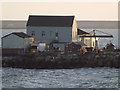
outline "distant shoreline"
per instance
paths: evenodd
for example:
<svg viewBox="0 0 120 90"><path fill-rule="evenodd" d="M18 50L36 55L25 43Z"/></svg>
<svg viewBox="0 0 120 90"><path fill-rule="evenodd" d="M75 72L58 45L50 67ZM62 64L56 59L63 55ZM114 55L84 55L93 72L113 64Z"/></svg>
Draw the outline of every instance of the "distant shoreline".
<svg viewBox="0 0 120 90"><path fill-rule="evenodd" d="M78 26L79 28L90 29L118 29L118 21L106 21L92 20L94 21L90 20L77 20ZM27 20L0 20L0 23L2 23L2 27L0 29L2 28L3 29L26 29L26 26Z"/></svg>

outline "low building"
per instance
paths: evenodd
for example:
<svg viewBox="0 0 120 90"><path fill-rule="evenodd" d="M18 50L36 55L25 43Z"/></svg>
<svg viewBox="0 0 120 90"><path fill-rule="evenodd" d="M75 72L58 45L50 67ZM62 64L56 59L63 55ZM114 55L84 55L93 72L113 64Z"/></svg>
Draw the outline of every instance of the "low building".
<svg viewBox="0 0 120 90"><path fill-rule="evenodd" d="M62 43L54 43L52 44L54 49L58 49L60 51L64 52L66 43L60 42Z"/></svg>
<svg viewBox="0 0 120 90"><path fill-rule="evenodd" d="M29 46L34 40L34 38L22 32L14 32L12 33L11 33L2 37L2 51L3 55L6 54L6 55L9 54L7 55L22 53L23 52L27 52L27 49Z"/></svg>
<svg viewBox="0 0 120 90"><path fill-rule="evenodd" d="M78 28L79 28L85 31L89 32L93 30L93 29L97 29L101 31L103 31L108 33L112 32L111 33L114 37L112 42L114 43L112 44L115 44L119 42L120 42L120 41L118 38L118 36L120 37L120 30L118 30L118 21L77 21L77 24ZM9 33L12 32L18 32L16 31L20 32L23 31L21 32L26 32L26 25L28 21L20 21L22 20L18 21L10 20L5 21L7 20L4 20L0 21L2 23L2 27L0 27L1 32L2 30L2 35L6 35L9 31ZM103 46L107 44L108 42L103 45ZM119 46L120 49L120 44L118 44ZM109 39L108 41L110 41ZM117 40L118 40L119 40L118 42ZM33 33L34 35L34 32Z"/></svg>
<svg viewBox="0 0 120 90"><path fill-rule="evenodd" d="M92 34L91 34L80 29L78 29L78 41L80 41L86 44L88 48L95 48L95 47L97 43L98 38L95 39L94 37L89 37L90 36L94 35ZM88 37L87 37L87 36L88 36Z"/></svg>
<svg viewBox="0 0 120 90"><path fill-rule="evenodd" d="M93 30L97 30L108 33L108 34L112 34L113 35L113 39L112 37L110 38L105 37L103 38L100 37L99 41L98 42L98 47L101 48L103 48L111 39L112 42L115 46L115 48L120 48L120 38L119 40L120 36L120 31L119 33L120 30L118 28L118 21L78 21L77 24L78 22L78 27L83 30L89 32ZM101 35L105 35L107 34L103 34ZM97 33L100 34L102 33Z"/></svg>
<svg viewBox="0 0 120 90"><path fill-rule="evenodd" d="M71 42L73 43L68 43L65 48L65 53L84 53L85 51L84 52L85 48L84 47L88 46L86 45L82 42Z"/></svg>

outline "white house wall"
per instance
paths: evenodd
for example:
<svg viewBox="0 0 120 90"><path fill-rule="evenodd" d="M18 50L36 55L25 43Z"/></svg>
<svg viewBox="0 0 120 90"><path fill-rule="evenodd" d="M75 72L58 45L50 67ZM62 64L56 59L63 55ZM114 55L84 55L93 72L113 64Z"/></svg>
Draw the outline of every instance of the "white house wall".
<svg viewBox="0 0 120 90"><path fill-rule="evenodd" d="M11 35L10 35L6 37L2 38L2 48L24 48L24 39L17 36L13 34Z"/></svg>
<svg viewBox="0 0 120 90"><path fill-rule="evenodd" d="M72 41L77 41L77 30L78 28L77 23L75 19L75 17L73 21L72 32Z"/></svg>
<svg viewBox="0 0 120 90"><path fill-rule="evenodd" d="M0 38L2 38L4 36L9 34L13 32L22 32L26 33L26 29L0 29ZM1 40L0 42L0 48L1 46Z"/></svg>
<svg viewBox="0 0 120 90"><path fill-rule="evenodd" d="M120 34L120 32L117 31L119 30L117 29L104 29L98 28L100 29L95 29L97 30L105 32L110 34L113 35L113 38L99 38L98 43L98 47L101 48L106 47L104 46L108 43L110 43L110 41L114 44L117 49L119 47L120 49L120 45L118 44L120 44L120 40L118 36L118 33ZM82 30L88 32L90 32L94 29L87 29L81 28ZM94 39L93 40L94 42ZM119 41L118 42L118 40L119 40ZM119 46L118 47L118 45L119 45Z"/></svg>
<svg viewBox="0 0 120 90"><path fill-rule="evenodd" d="M120 29L118 29L118 47L120 50Z"/></svg>
<svg viewBox="0 0 120 90"><path fill-rule="evenodd" d="M92 47L95 48L95 38L91 38L88 37L84 38L84 42L88 47ZM97 38L96 38L97 40L99 39Z"/></svg>
<svg viewBox="0 0 120 90"><path fill-rule="evenodd" d="M34 40L34 38L25 38L24 41L24 46L25 48L29 47L29 46Z"/></svg>
<svg viewBox="0 0 120 90"><path fill-rule="evenodd" d="M37 42L38 41L43 42L48 44L54 40L56 40L56 36L55 33L58 33L58 41L61 42L71 42L72 38L72 27L27 27L27 33L28 35L32 35L33 30L35 34L35 38ZM42 31L45 31L45 36L42 36Z"/></svg>

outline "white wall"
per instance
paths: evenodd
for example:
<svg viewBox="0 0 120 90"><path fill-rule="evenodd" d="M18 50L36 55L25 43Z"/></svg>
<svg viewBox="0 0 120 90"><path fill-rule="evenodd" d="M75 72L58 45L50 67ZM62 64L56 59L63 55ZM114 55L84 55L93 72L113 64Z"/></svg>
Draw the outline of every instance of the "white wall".
<svg viewBox="0 0 120 90"><path fill-rule="evenodd" d="M111 41L115 46L117 49L118 47L118 29L95 29L97 30L105 32L110 34L113 35L113 38L99 38L98 43L98 45L100 48L105 46L105 45ZM80 28L83 30L87 32L90 32L94 29L88 29ZM120 44L120 39L119 42ZM99 34L100 34L100 33L99 32ZM119 47L120 47L120 46L119 45Z"/></svg>
<svg viewBox="0 0 120 90"><path fill-rule="evenodd" d="M118 47L120 50L120 28L118 31Z"/></svg>
<svg viewBox="0 0 120 90"><path fill-rule="evenodd" d="M0 29L0 38L2 38L4 36L13 32L22 32L26 33L26 29ZM1 39L0 41L0 48L1 46Z"/></svg>
<svg viewBox="0 0 120 90"><path fill-rule="evenodd" d="M24 39L17 36L13 34L10 35L6 37L2 38L2 48L24 48Z"/></svg>
<svg viewBox="0 0 120 90"><path fill-rule="evenodd" d="M52 41L56 39L55 33L57 32L58 34L58 41L61 42L71 42L72 40L72 27L27 27L27 33L28 35L32 35L32 31L36 32L35 33L35 39L38 41L43 42L48 44ZM45 36L42 36L42 31L45 31Z"/></svg>
<svg viewBox="0 0 120 90"><path fill-rule="evenodd" d="M72 29L72 41L77 41L77 30L78 26L76 21L74 17Z"/></svg>
<svg viewBox="0 0 120 90"><path fill-rule="evenodd" d="M24 47L27 48L34 40L34 38L25 38L24 41Z"/></svg>

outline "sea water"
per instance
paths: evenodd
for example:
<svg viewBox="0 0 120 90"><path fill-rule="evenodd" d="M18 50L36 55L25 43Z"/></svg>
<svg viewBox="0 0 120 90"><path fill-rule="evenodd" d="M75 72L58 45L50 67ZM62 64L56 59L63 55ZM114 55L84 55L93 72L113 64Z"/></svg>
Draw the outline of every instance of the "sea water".
<svg viewBox="0 0 120 90"><path fill-rule="evenodd" d="M5 88L118 88L118 78L119 74L118 74L120 69L110 68L87 68L69 69L25 69L7 68L2 68L2 70L0 72L2 72L2 87Z"/></svg>

